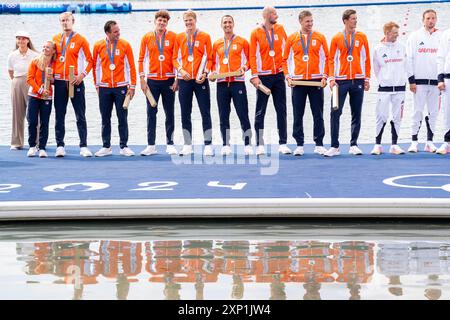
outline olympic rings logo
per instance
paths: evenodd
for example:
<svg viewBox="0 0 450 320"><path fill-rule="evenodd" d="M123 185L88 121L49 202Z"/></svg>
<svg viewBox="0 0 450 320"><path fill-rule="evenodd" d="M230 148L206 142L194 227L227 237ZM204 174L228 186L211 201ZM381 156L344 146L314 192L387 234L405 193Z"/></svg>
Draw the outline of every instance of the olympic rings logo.
<svg viewBox="0 0 450 320"><path fill-rule="evenodd" d="M450 183L440 186L424 186L410 185L398 183L395 181L408 178L423 177L450 177L450 174L418 174L416 175L410 175L400 176L389 178L383 180L383 183L390 186L405 188L422 189L440 189L447 192L450 192Z"/></svg>

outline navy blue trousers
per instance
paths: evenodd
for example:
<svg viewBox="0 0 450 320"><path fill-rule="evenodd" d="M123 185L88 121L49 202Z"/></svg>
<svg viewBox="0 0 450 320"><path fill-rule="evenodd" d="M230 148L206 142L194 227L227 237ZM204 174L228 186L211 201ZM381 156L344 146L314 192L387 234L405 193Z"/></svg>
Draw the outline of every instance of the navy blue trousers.
<svg viewBox="0 0 450 320"><path fill-rule="evenodd" d="M54 96L55 118L55 135L57 146L64 146L65 128L65 119L69 97L68 81L60 80L55 80L54 85ZM80 141L79 146L82 147L87 147L87 126L85 114L86 113L85 90L84 82L79 83L81 84L74 86L74 96L71 100L75 112L77 128Z"/></svg>
<svg viewBox="0 0 450 320"><path fill-rule="evenodd" d="M304 146L303 116L305 111L307 96L309 99L310 105L313 117L313 133L314 137L313 138L316 146L323 146L323 139L325 134L323 114L324 102L324 95L323 88L310 86L295 86L292 90L293 118L294 116L293 129L293 136L298 146Z"/></svg>
<svg viewBox="0 0 450 320"><path fill-rule="evenodd" d="M279 137L279 144L286 144L287 140L287 124L286 101L286 90L285 79L282 72L275 75L260 76L261 83L270 89L277 117L277 126ZM257 89L257 93L255 117L256 145L264 145L264 140L263 136L264 132L264 120L266 112L269 96Z"/></svg>
<svg viewBox="0 0 450 320"><path fill-rule="evenodd" d="M154 80L148 79L147 83L155 100L158 101L161 95L163 107L165 114L166 145L173 145L174 119L174 112L175 94L170 87L174 84L174 78L170 78L166 80ZM148 145L155 145L157 117L158 107L152 107L147 98L147 139Z"/></svg>
<svg viewBox="0 0 450 320"><path fill-rule="evenodd" d="M248 113L248 103L246 87L244 82L222 82L217 84L217 102L219 111L220 123L220 128L223 144L224 146L230 144L230 124L231 102L232 99L238 118L239 118L243 135L242 135L245 145L249 145L252 137L251 128Z"/></svg>
<svg viewBox="0 0 450 320"><path fill-rule="evenodd" d="M49 123L52 106L52 100L46 100L40 99L33 97L29 97L27 112L28 129L29 135L28 142L30 147L35 147L37 138L37 131L38 121L40 126L39 137L39 149L45 150L48 139L49 131Z"/></svg>
<svg viewBox="0 0 450 320"><path fill-rule="evenodd" d="M338 148L339 146L339 137L340 119L345 101L348 93L350 99L351 117L351 138L350 145L353 146L357 145L357 141L359 136L361 124L361 117L364 94L364 79L359 79L357 80L344 80L336 81L339 87L339 108L336 110L331 109L331 114L330 118L331 126L331 147Z"/></svg>
<svg viewBox="0 0 450 320"><path fill-rule="evenodd" d="M127 119L128 111L122 107L123 105L128 88L124 86L125 87L109 88L99 88L99 105L102 121L102 135L103 147L107 148L111 147L111 119L113 107L115 104L116 113L118 120L118 128L120 140L120 148L127 147L128 135L128 124Z"/></svg>
<svg viewBox="0 0 450 320"><path fill-rule="evenodd" d="M204 145L210 145L212 141L212 127L210 111L210 90L208 80L206 80L201 84L196 83L195 80L186 81L181 79L179 81L179 100L181 108L182 127L183 131L184 143L186 145L192 145L192 124L191 119L193 94L195 94L199 107L202 119L202 125L204 136Z"/></svg>

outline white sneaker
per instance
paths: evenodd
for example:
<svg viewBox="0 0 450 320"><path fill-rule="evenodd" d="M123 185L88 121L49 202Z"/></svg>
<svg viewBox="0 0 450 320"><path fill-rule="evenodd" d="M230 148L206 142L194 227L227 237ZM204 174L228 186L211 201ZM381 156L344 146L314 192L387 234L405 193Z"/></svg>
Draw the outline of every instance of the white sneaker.
<svg viewBox="0 0 450 320"><path fill-rule="evenodd" d="M170 155L177 155L178 153L177 149L172 145L167 145L166 149L166 153Z"/></svg>
<svg viewBox="0 0 450 320"><path fill-rule="evenodd" d="M280 152L278 153L285 154L291 154L292 152L287 146L286 144L282 144L281 146L280 144L278 151Z"/></svg>
<svg viewBox="0 0 450 320"><path fill-rule="evenodd" d="M148 145L145 149L140 152L140 155L143 156L148 156L152 155L157 154L157 151L155 145Z"/></svg>
<svg viewBox="0 0 450 320"><path fill-rule="evenodd" d="M450 152L450 144L446 142L444 142L436 151L437 154L445 155Z"/></svg>
<svg viewBox="0 0 450 320"><path fill-rule="evenodd" d="M418 141L412 141L410 147L408 148L408 152L415 153L419 152L418 151Z"/></svg>
<svg viewBox="0 0 450 320"><path fill-rule="evenodd" d="M129 147L125 147L120 149L120 155L121 155L128 157L136 155L135 154Z"/></svg>
<svg viewBox="0 0 450 320"><path fill-rule="evenodd" d="M358 146L354 145L356 146L351 146L349 150L349 154L356 155L361 155L363 154L361 149Z"/></svg>
<svg viewBox="0 0 450 320"><path fill-rule="evenodd" d="M300 156L304 155L304 147L302 146L298 146L294 151L294 156Z"/></svg>
<svg viewBox="0 0 450 320"><path fill-rule="evenodd" d="M325 152L324 156L327 157L331 157L340 155L340 150L341 149L332 147L326 152Z"/></svg>
<svg viewBox="0 0 450 320"><path fill-rule="evenodd" d="M42 158L47 158L48 156L45 150L41 149L40 151L39 149L39 157Z"/></svg>
<svg viewBox="0 0 450 320"><path fill-rule="evenodd" d="M227 156L232 154L232 151L230 146L223 146L221 150L221 154L224 156Z"/></svg>
<svg viewBox="0 0 450 320"><path fill-rule="evenodd" d="M247 155L252 155L254 154L253 147L250 145L246 145L244 148L244 154Z"/></svg>
<svg viewBox="0 0 450 320"><path fill-rule="evenodd" d="M266 153L264 145L260 145L256 147L256 155L265 155Z"/></svg>
<svg viewBox="0 0 450 320"><path fill-rule="evenodd" d="M27 153L27 157L35 157L38 152L38 148L36 147L30 147Z"/></svg>
<svg viewBox="0 0 450 320"><path fill-rule="evenodd" d="M191 155L193 152L192 145L184 145L180 153L180 156L184 156Z"/></svg>
<svg viewBox="0 0 450 320"><path fill-rule="evenodd" d="M12 146L11 145L10 150L22 150L23 147L19 146Z"/></svg>
<svg viewBox="0 0 450 320"><path fill-rule="evenodd" d="M382 146L379 144L375 144L371 152L371 155L381 155L383 152Z"/></svg>
<svg viewBox="0 0 450 320"><path fill-rule="evenodd" d="M327 152L327 149L325 147L321 146L316 146L314 150L315 155L316 154L323 155Z"/></svg>
<svg viewBox="0 0 450 320"><path fill-rule="evenodd" d="M393 154L397 155L404 154L405 152L400 146L396 145L392 145L389 150L390 153Z"/></svg>
<svg viewBox="0 0 450 320"><path fill-rule="evenodd" d="M424 150L426 152L434 153L438 150L437 149L436 147L432 141L427 141L425 145Z"/></svg>
<svg viewBox="0 0 450 320"><path fill-rule="evenodd" d="M66 155L65 148L61 146L56 148L55 157L64 157Z"/></svg>
<svg viewBox="0 0 450 320"><path fill-rule="evenodd" d="M212 147L210 146L212 145L205 145L203 155L206 156L212 156L214 155L214 151Z"/></svg>
<svg viewBox="0 0 450 320"><path fill-rule="evenodd" d="M81 147L80 150L80 155L84 157L92 157L93 155L91 151L86 147Z"/></svg>
<svg viewBox="0 0 450 320"><path fill-rule="evenodd" d="M98 149L100 150L95 153L96 158L97 157L101 157L108 156L112 155L112 149L111 147L109 148L104 148Z"/></svg>

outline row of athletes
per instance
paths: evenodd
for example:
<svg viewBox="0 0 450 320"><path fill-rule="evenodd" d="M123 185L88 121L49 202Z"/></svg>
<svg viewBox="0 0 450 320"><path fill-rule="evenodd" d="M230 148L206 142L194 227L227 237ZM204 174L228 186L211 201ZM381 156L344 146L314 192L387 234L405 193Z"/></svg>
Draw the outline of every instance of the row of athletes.
<svg viewBox="0 0 450 320"><path fill-rule="evenodd" d="M178 35L166 29L170 18L168 11L162 10L155 14L155 30L144 35L141 42L139 58L139 72L141 88L144 93L150 92L157 102L161 95L165 116L167 153L176 155L177 151L173 144L175 91L179 91L184 142L180 155L192 154L192 101L194 92L201 112L206 157L213 156L208 73L212 81L215 75L230 75L217 80L217 97L223 146L221 153L226 156L232 152L229 143L231 99L235 107L242 129L246 155L253 154L244 72L251 70L251 83L258 88L254 127L256 134L256 155L265 155L263 135L265 115L269 97L265 90L270 90L276 111L280 153L287 154L293 153L287 146L286 84L292 88L292 102L294 110L293 136L298 144L293 155L303 155L304 149L303 117L307 98L309 98L314 121L314 152L329 157L339 155L339 123L346 97L350 97L351 119L351 137L349 154L362 155L357 143L361 125L361 114L364 94L370 87L371 58L366 35L357 29L357 15L355 10L346 10L342 17L344 30L333 36L329 51L325 36L313 29L313 17L310 11L303 11L299 14L300 30L288 37L283 27L277 23L278 16L274 7L265 7L262 13L263 21L251 34L250 43L233 32L234 21L232 16L226 15L221 20L224 36L212 45L209 35L196 27L197 18L195 12L188 10L183 15L186 31ZM71 13L64 13L59 17L63 31L45 44L43 54L32 62L29 68L27 80L31 87L28 111L30 156L46 156L45 148L48 136L48 124L51 111L52 88L44 89L44 67L50 66L54 71L56 157L64 157L64 122L69 95L69 66L75 66L74 95L71 100L76 114L81 156L93 156L87 147L87 134L85 114L84 78L92 68L101 113L103 147L94 154L99 157L111 155L111 117L114 104L119 123L120 155L131 156L135 154L127 145L128 135L127 112L123 105L127 95L132 99L135 93L136 75L133 52L129 43L120 37L120 26L114 21L108 21L103 28L107 37L94 45L92 59L86 38L73 31L74 18ZM384 26L385 37L373 52L374 71L379 81L378 91L376 144L371 154L382 154L381 139L391 108L393 117L391 122L392 142L390 153L399 154L405 153L397 144L407 80L414 95L411 152L418 152L418 134L422 122L425 103L429 109L425 120L428 129L425 151L445 154L449 151L450 133L450 30L443 35L435 27L438 16L433 9L423 12L423 27L409 37L407 47L398 42L399 26L391 21ZM331 148L327 150L323 147L324 127L323 115L324 89L328 81L330 88L338 87L338 103L331 111ZM156 117L157 109L147 100L147 133L148 145L140 155L155 154ZM432 142L438 116L440 91L443 91L446 129L445 142L438 150ZM40 119L40 136L36 144L38 115Z"/></svg>

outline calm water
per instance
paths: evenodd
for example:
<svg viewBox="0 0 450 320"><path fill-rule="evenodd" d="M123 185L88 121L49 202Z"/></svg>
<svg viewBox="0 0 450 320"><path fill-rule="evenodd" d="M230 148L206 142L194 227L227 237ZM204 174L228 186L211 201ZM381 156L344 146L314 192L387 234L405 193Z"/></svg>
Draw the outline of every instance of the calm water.
<svg viewBox="0 0 450 320"><path fill-rule="evenodd" d="M234 299L295 299L450 299L450 223L441 221L413 223L404 221L388 222L344 222L306 221L302 222L284 221L263 221L255 224L250 221L217 222L192 220L187 222L165 221L122 221L118 222L3 224L0 228L0 299Z"/></svg>
<svg viewBox="0 0 450 320"><path fill-rule="evenodd" d="M367 33L372 48L382 38L381 28L384 23L391 20L403 25L402 29L407 33L420 27L421 13L430 6L437 10L441 20L438 25L442 30L450 27L450 20L442 18L450 14L449 4L435 4L431 5L413 5L362 7L357 7L359 20L359 29ZM142 35L153 28L153 23L148 23L154 14L145 12L127 14L77 15L75 29L87 37L91 44L104 36L103 25L106 20L115 19L119 22L122 32L122 37L130 41L134 49L136 61ZM0 35L0 60L6 64L6 59L14 44L14 33L21 28L31 32L33 42L40 48L42 43L56 33L60 32L57 15L5 15L0 17L0 27L3 32ZM198 27L210 33L213 41L221 37L222 31L219 25L220 17L226 13L230 13L235 17L236 25L235 29L236 33L249 38L250 33L260 19L260 11L251 10L247 11L199 11ZM143 94L139 93L131 105L129 114L130 134L129 144L146 144L146 127L145 102ZM2 109L0 116L0 144L6 145L10 142L11 112L9 93L10 82L5 69L0 75L0 105ZM87 111L89 142L92 145L101 143L100 130L100 115L98 109L98 101L94 88L91 75L88 76L86 91L88 104ZM342 29L341 13L345 8L326 8L324 9L314 9L316 29L324 33L330 41L332 35ZM376 91L373 89L366 94L360 142L373 142L375 127L374 115L375 109ZM283 24L289 35L298 29L298 9L279 9L279 22ZM403 123L400 135L400 142L409 142L412 96L408 92ZM213 143L221 144L217 107L215 100L215 84L211 84L212 93ZM68 108L66 144L78 144L73 110ZM269 130L275 128L275 113L273 107L269 107L266 119L267 143L278 143L277 135ZM193 116L194 122L194 143L202 143L201 124L198 108L194 108ZM341 129L342 143L349 140L350 125L349 108L345 108ZM180 32L184 29L180 12L172 12L169 29ZM240 143L239 123L236 115L232 112L232 143ZM178 101L176 107L176 120L175 143L182 144L180 112ZM312 127L311 112L307 111L305 117L305 129L306 141L312 142ZM181 1L170 1L163 4L167 7L185 7L191 4L201 7L207 5L202 1L185 3ZM163 123L163 112L159 112L159 129L157 135L157 144L164 144ZM255 90L248 86L250 105L250 115L253 119L255 104ZM295 141L291 138L292 128L292 110L290 99L288 99L289 144ZM211 1L215 6L242 5L239 1ZM329 144L329 112L325 111L326 134L325 142ZM442 140L443 132L441 115L436 140ZM140 7L158 6L162 2L140 3ZM263 5L268 1L253 1L247 5ZM54 133L50 131L49 144L55 144ZM118 143L117 130L113 130L113 143ZM409 20L405 20L407 11L410 10ZM329 101L329 90L326 90L326 100ZM278 4L292 4L292 1L286 1ZM376 83L374 79L371 86L375 87ZM50 123L53 127L53 114ZM326 103L326 110L330 108ZM321 1L309 1L317 3Z"/></svg>

